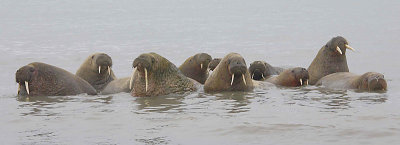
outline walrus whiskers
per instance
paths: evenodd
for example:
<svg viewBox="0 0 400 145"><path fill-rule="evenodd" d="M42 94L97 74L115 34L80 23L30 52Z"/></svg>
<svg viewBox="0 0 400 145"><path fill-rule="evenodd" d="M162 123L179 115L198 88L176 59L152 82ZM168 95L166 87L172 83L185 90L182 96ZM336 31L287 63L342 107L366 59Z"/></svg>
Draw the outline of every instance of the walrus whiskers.
<svg viewBox="0 0 400 145"><path fill-rule="evenodd" d="M147 70L145 67L144 71L145 69L145 89L147 93L148 87L148 79L147 74Z"/></svg>
<svg viewBox="0 0 400 145"><path fill-rule="evenodd" d="M304 85L303 84L302 79L299 80L301 85L300 86Z"/></svg>
<svg viewBox="0 0 400 145"><path fill-rule="evenodd" d="M336 49L342 56L342 52L338 46L337 45Z"/></svg>
<svg viewBox="0 0 400 145"><path fill-rule="evenodd" d="M101 72L101 66L99 66L98 69L99 75Z"/></svg>
<svg viewBox="0 0 400 145"><path fill-rule="evenodd" d="M135 71L136 73L136 68L134 68L134 69L131 76L129 86L130 91L132 88L132 84Z"/></svg>
<svg viewBox="0 0 400 145"><path fill-rule="evenodd" d="M29 84L26 80L25 83L25 85L28 96L30 93L29 88Z"/></svg>
<svg viewBox="0 0 400 145"><path fill-rule="evenodd" d="M232 74L231 85L232 86L234 79L234 74Z"/></svg>
<svg viewBox="0 0 400 145"><path fill-rule="evenodd" d="M242 78L245 85L247 85L246 80L244 74L242 74Z"/></svg>
<svg viewBox="0 0 400 145"><path fill-rule="evenodd" d="M355 51L355 49L346 44L345 46L346 48L351 50L354 51Z"/></svg>

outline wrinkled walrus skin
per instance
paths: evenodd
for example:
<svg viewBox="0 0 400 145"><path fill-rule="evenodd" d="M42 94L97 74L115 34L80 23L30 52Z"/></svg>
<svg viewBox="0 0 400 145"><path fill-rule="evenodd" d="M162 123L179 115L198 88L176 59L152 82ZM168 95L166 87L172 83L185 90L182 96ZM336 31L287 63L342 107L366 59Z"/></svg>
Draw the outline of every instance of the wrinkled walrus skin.
<svg viewBox="0 0 400 145"><path fill-rule="evenodd" d="M87 81L90 84L99 92L103 90L107 85L107 84L116 79L114 73L111 68L112 66L112 61L111 57L104 53L96 53L91 55L90 55L82 64L78 70L77 69L76 75Z"/></svg>
<svg viewBox="0 0 400 145"><path fill-rule="evenodd" d="M202 84L204 84L209 75L208 67L211 60L212 59L210 55L206 53L199 53L195 55L190 57L187 59L185 61L179 68L180 71L186 76L197 81L198 82Z"/></svg>
<svg viewBox="0 0 400 145"><path fill-rule="evenodd" d="M96 91L89 83L77 76L63 69L50 65L43 63L38 62L34 62L22 67L16 71L16 82L19 84L18 95L23 96L60 96L75 95L79 94L86 93L90 95L96 95Z"/></svg>
<svg viewBox="0 0 400 145"><path fill-rule="evenodd" d="M131 77L133 85L133 89L131 93L132 96L158 96L165 95L173 93L183 93L187 92L196 91L198 87L193 80L183 75L175 65L165 58L155 53L144 53L135 59L133 63L133 67L135 70L133 76Z"/></svg>
<svg viewBox="0 0 400 145"><path fill-rule="evenodd" d="M218 92L231 91L252 91L254 88L254 86L246 65L245 61L242 56L236 53L230 53L223 58L206 81L204 85L204 91L208 93Z"/></svg>
<svg viewBox="0 0 400 145"><path fill-rule="evenodd" d="M310 82L309 80L310 85L314 85L319 79L327 75L338 72L349 72L349 69L347 64L346 53L346 49L348 49L355 50L349 46L347 40L344 38L340 36L332 38L326 45L325 45L321 48L309 67L308 66L308 70L310 77Z"/></svg>
<svg viewBox="0 0 400 145"><path fill-rule="evenodd" d="M369 72L362 74L364 75L359 75L348 72L337 72L339 73L334 73L326 76L320 79L316 84L318 86L323 86L330 89L338 89L342 90L353 89L363 91L386 91L387 89L387 83L382 74L374 72Z"/></svg>

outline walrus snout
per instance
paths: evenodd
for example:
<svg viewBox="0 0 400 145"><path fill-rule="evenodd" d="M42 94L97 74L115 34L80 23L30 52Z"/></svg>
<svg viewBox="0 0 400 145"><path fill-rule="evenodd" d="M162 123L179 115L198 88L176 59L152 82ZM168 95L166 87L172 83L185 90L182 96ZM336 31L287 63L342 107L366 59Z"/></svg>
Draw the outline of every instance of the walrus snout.
<svg viewBox="0 0 400 145"><path fill-rule="evenodd" d="M256 80L260 80L265 78L266 77L266 73L267 69L264 63L260 61L256 61L251 64L250 63L249 72L250 74L252 79Z"/></svg>
<svg viewBox="0 0 400 145"><path fill-rule="evenodd" d="M349 49L353 51L355 51L356 50L348 45L348 41L343 37L342 36L338 36L333 38L328 42L327 41L326 47L330 48L328 49L334 52L333 54L339 55L343 55L345 54L347 49Z"/></svg>
<svg viewBox="0 0 400 145"><path fill-rule="evenodd" d="M150 56L140 55L142 56L140 56L134 60L133 65L134 68L137 68L138 71L143 72L144 72L144 69L150 70L151 66L152 60Z"/></svg>
<svg viewBox="0 0 400 145"><path fill-rule="evenodd" d="M377 73L373 73L371 72L366 74L370 76L368 76L368 90L371 91L383 91L381 90L386 91L387 89L387 83L385 79L384 80L384 75Z"/></svg>
<svg viewBox="0 0 400 145"><path fill-rule="evenodd" d="M240 75L245 74L247 70L247 68L244 62L238 61L234 61L230 63L229 66L229 71L231 74Z"/></svg>
<svg viewBox="0 0 400 145"><path fill-rule="evenodd" d="M212 58L209 54L205 53L199 53L201 54L196 54L195 58L196 56L198 61L198 62L200 65L201 69L205 68L207 69L209 65L210 61L211 63Z"/></svg>
<svg viewBox="0 0 400 145"><path fill-rule="evenodd" d="M309 75L308 71L307 70L307 69L299 67L292 69L292 71L291 71L294 75L295 76L295 80L298 80L297 85L298 83L298 86L308 85Z"/></svg>
<svg viewBox="0 0 400 145"><path fill-rule="evenodd" d="M106 54L100 54L102 55L98 55L96 59L96 62L97 66L101 66L110 67L112 66L112 61L111 57Z"/></svg>
<svg viewBox="0 0 400 145"><path fill-rule="evenodd" d="M16 75L16 82L17 82L19 86L18 91L18 95L29 95L30 93L29 89L29 85L35 72L36 71L34 67L30 66L24 66L17 70Z"/></svg>

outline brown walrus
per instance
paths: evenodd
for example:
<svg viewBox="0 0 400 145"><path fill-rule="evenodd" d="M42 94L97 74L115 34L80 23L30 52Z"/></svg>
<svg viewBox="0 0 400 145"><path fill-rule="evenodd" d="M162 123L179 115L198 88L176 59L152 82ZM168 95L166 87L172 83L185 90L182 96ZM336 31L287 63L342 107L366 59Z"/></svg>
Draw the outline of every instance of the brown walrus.
<svg viewBox="0 0 400 145"><path fill-rule="evenodd" d="M246 65L245 61L242 56L236 53L230 53L224 57L214 70L212 74L210 76L206 81L204 85L204 91L207 92L211 92L232 91L250 91L254 89L254 86Z"/></svg>
<svg viewBox="0 0 400 145"><path fill-rule="evenodd" d="M327 75L338 72L349 72L349 71L346 58L346 49L350 49L354 51L354 49L348 45L348 43L346 39L340 36L339 36L332 38L328 43L321 48L311 64L308 68L309 76L310 74L310 79L309 84L313 85L321 78Z"/></svg>
<svg viewBox="0 0 400 145"><path fill-rule="evenodd" d="M217 66L220 62L221 60L221 58L214 58L209 64L209 66L208 66L211 71L213 71Z"/></svg>
<svg viewBox="0 0 400 145"><path fill-rule="evenodd" d="M112 94L124 92L128 93L132 91L131 90L129 87L130 79L130 77L126 77L124 78L116 79L110 82L101 92L102 95Z"/></svg>
<svg viewBox="0 0 400 145"><path fill-rule="evenodd" d="M208 66L211 60L212 59L210 55L206 53L199 53L195 55L188 58L179 68L180 71L186 76L197 81L202 84L204 84L209 75L208 70Z"/></svg>
<svg viewBox="0 0 400 145"><path fill-rule="evenodd" d="M277 85L289 87L294 87L308 85L309 81L309 76L308 72L305 68L297 67L295 68L287 69L282 72L277 76L273 76L267 79L266 81L274 84Z"/></svg>
<svg viewBox="0 0 400 145"><path fill-rule="evenodd" d="M76 75L87 81L90 84L99 92L105 88L109 82L113 81L116 78L111 68L112 66L112 61L111 57L104 53L97 53L90 55L82 64L78 70L77 69Z"/></svg>
<svg viewBox="0 0 400 145"><path fill-rule="evenodd" d="M165 58L155 53L144 53L135 59L133 63L133 67L135 70L132 75L130 84L134 84L133 89L131 93L132 96L155 96L166 95L172 93L182 93L190 91L197 91L197 86L195 85L195 81L183 75L175 65Z"/></svg>
<svg viewBox="0 0 400 145"><path fill-rule="evenodd" d="M321 85L328 88L333 89L356 89L364 91L386 91L387 89L387 84L385 78L384 80L384 75L374 72L369 72L362 74L364 75L359 75L348 72L337 72L339 73L334 73L326 76L320 79L316 84L317 85Z"/></svg>
<svg viewBox="0 0 400 145"><path fill-rule="evenodd" d="M96 91L89 83L77 76L63 69L50 65L43 63L38 62L34 62L22 67L16 71L16 81L19 85L18 91L18 95L25 96L58 96L75 95L79 94L86 93L90 95L96 95Z"/></svg>
<svg viewBox="0 0 400 145"><path fill-rule="evenodd" d="M282 71L283 73L284 69L279 67L274 67L264 61L254 61L254 62L250 64L249 71L250 74L252 79L261 81L266 79L273 75L279 75Z"/></svg>

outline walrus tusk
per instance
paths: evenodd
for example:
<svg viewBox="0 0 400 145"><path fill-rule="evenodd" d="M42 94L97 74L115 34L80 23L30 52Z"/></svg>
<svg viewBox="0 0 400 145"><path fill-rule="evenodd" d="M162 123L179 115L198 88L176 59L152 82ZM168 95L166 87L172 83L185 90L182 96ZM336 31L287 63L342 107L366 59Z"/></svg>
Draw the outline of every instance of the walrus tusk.
<svg viewBox="0 0 400 145"><path fill-rule="evenodd" d="M111 70L109 65L108 68L108 74L111 75Z"/></svg>
<svg viewBox="0 0 400 145"><path fill-rule="evenodd" d="M264 75L263 74L262 72L262 78L265 79Z"/></svg>
<svg viewBox="0 0 400 145"><path fill-rule="evenodd" d="M201 65L201 70L203 68L203 64L201 63L200 67Z"/></svg>
<svg viewBox="0 0 400 145"><path fill-rule="evenodd" d="M242 78L245 85L247 85L246 80L244 74L242 74Z"/></svg>
<svg viewBox="0 0 400 145"><path fill-rule="evenodd" d="M148 87L148 81L147 70L145 67L144 71L145 69L145 89L147 93Z"/></svg>
<svg viewBox="0 0 400 145"><path fill-rule="evenodd" d="M136 70L136 68L134 68L134 69L131 76L129 85L130 91L132 89L132 85L134 74Z"/></svg>
<svg viewBox="0 0 400 145"><path fill-rule="evenodd" d="M232 74L231 85L232 86L234 78L234 74Z"/></svg>
<svg viewBox="0 0 400 145"><path fill-rule="evenodd" d="M29 84L26 80L25 83L26 90L29 96L30 93L29 88Z"/></svg>
<svg viewBox="0 0 400 145"><path fill-rule="evenodd" d="M98 69L99 75L101 72L101 66L99 66Z"/></svg>
<svg viewBox="0 0 400 145"><path fill-rule="evenodd" d="M345 47L353 51L355 51L355 49L346 44Z"/></svg>
<svg viewBox="0 0 400 145"><path fill-rule="evenodd" d="M307 86L308 84L308 78L305 83Z"/></svg>
<svg viewBox="0 0 400 145"><path fill-rule="evenodd" d="M337 46L336 50L342 55L342 52L338 46Z"/></svg>
<svg viewBox="0 0 400 145"><path fill-rule="evenodd" d="M254 79L254 73L253 73L251 78Z"/></svg>
<svg viewBox="0 0 400 145"><path fill-rule="evenodd" d="M302 79L300 79L300 83L302 87L303 84Z"/></svg>
<svg viewBox="0 0 400 145"><path fill-rule="evenodd" d="M20 91L20 85L18 83L18 94Z"/></svg>

